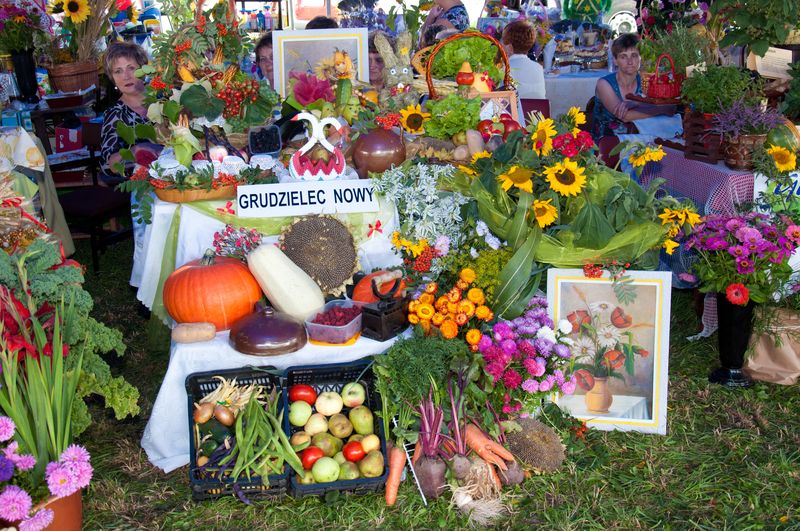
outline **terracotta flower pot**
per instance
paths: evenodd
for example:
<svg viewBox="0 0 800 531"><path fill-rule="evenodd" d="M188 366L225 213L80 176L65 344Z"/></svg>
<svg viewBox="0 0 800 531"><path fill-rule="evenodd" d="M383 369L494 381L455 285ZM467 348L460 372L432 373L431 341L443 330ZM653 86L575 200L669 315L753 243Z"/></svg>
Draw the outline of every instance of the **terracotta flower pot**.
<svg viewBox="0 0 800 531"><path fill-rule="evenodd" d="M596 413L607 413L613 401L613 397L608 386L608 378L604 377L594 377L594 385L591 390L586 393L585 398L586 407L588 411Z"/></svg>
<svg viewBox="0 0 800 531"><path fill-rule="evenodd" d="M727 166L732 169L743 170L753 170L753 154L757 147L763 146L766 141L767 135L762 133L761 135L742 135L727 139L723 145L724 161Z"/></svg>
<svg viewBox="0 0 800 531"><path fill-rule="evenodd" d="M82 492L79 490L71 495L63 498L52 498L45 502L38 504L32 509L30 514L34 515L40 510L44 508L49 509L53 511L53 519L49 526L43 529L46 531L81 531L82 527ZM0 527L10 527L19 528L20 521L10 522L0 519Z"/></svg>

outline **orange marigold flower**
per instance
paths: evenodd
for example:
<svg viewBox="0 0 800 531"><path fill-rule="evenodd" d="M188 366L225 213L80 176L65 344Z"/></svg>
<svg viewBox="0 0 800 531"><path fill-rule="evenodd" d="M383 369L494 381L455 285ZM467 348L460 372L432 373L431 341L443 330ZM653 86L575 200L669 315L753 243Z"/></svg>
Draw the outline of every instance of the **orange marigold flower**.
<svg viewBox="0 0 800 531"><path fill-rule="evenodd" d="M431 294L435 294L438 288L438 286L436 282L430 282L432 283L428 283L425 287L425 292Z"/></svg>
<svg viewBox="0 0 800 531"><path fill-rule="evenodd" d="M434 300L434 296L430 293L425 293L421 294L418 300L422 304L433 304Z"/></svg>
<svg viewBox="0 0 800 531"><path fill-rule="evenodd" d="M408 320L410 324L414 325L420 322L420 321L419 317L415 314L409 314L408 316Z"/></svg>
<svg viewBox="0 0 800 531"><path fill-rule="evenodd" d="M458 305L458 313L465 314L468 318L473 316L475 312L475 308L476 308L475 304L468 300L462 300Z"/></svg>
<svg viewBox="0 0 800 531"><path fill-rule="evenodd" d="M428 303L422 303L417 307L416 312L417 316L421 319L430 320L433 316L435 312L433 306Z"/></svg>
<svg viewBox="0 0 800 531"><path fill-rule="evenodd" d="M475 346L479 343L482 336L480 330L474 328L467 331L465 338L468 344Z"/></svg>
<svg viewBox="0 0 800 531"><path fill-rule="evenodd" d="M455 318L455 322L460 326L462 326L466 325L469 319L469 318L466 314L462 313L458 313Z"/></svg>
<svg viewBox="0 0 800 531"><path fill-rule="evenodd" d="M460 301L462 297L462 292L461 290L457 288L452 288L447 294L447 298L449 302L456 303Z"/></svg>
<svg viewBox="0 0 800 531"><path fill-rule="evenodd" d="M440 326L439 329L442 336L446 339L451 339L455 338L458 334L459 328L455 321L450 319L446 319Z"/></svg>
<svg viewBox="0 0 800 531"><path fill-rule="evenodd" d="M467 289L470 285L460 279L458 281L457 279L455 286L462 291Z"/></svg>
<svg viewBox="0 0 800 531"><path fill-rule="evenodd" d="M446 317L445 315L439 312L435 312L431 320L432 324L435 326L440 326L444 321Z"/></svg>
<svg viewBox="0 0 800 531"><path fill-rule="evenodd" d="M409 304L408 309L409 313L416 313L416 311L419 305L420 305L420 301L416 300L412 300Z"/></svg>
<svg viewBox="0 0 800 531"><path fill-rule="evenodd" d="M447 305L447 313L455 315L458 311L458 307L457 303L453 302L448 302Z"/></svg>
<svg viewBox="0 0 800 531"><path fill-rule="evenodd" d="M470 284L476 280L477 276L474 270L470 268L465 268L460 272L459 277L460 279L469 284Z"/></svg>
<svg viewBox="0 0 800 531"><path fill-rule="evenodd" d="M493 320L494 318L495 317L493 312L491 311L490 310L489 314L486 319L487 322Z"/></svg>
<svg viewBox="0 0 800 531"><path fill-rule="evenodd" d="M441 295L443 296L438 297L434 305L437 310L442 311L446 310L448 302L446 295Z"/></svg>
<svg viewBox="0 0 800 531"><path fill-rule="evenodd" d="M482 305L485 301L485 296L484 291L480 288L471 288L467 294L467 299L477 305Z"/></svg>
<svg viewBox="0 0 800 531"><path fill-rule="evenodd" d="M488 316L492 313L488 307L483 305L479 305L475 310L475 317L482 320L487 320Z"/></svg>
<svg viewBox="0 0 800 531"><path fill-rule="evenodd" d="M422 329L424 331L425 335L430 335L431 333L431 324L429 320L420 320L419 325Z"/></svg>

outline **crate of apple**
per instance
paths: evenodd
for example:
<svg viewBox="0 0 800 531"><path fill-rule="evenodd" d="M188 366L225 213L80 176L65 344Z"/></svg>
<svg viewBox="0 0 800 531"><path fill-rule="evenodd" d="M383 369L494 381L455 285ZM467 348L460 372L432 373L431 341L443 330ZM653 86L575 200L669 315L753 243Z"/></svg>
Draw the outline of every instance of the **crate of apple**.
<svg viewBox="0 0 800 531"><path fill-rule="evenodd" d="M378 490L385 482L386 476L385 457L386 447L385 438L381 432L382 423L377 423L372 410L380 407L378 393L370 392L371 372L357 381L351 381L345 384L317 380L313 383L289 383L287 397L290 428L290 442L297 450L306 471L305 478L291 477L294 496L324 494L331 490L354 492L368 492ZM337 367L322 366L318 368L331 376L331 371L337 372ZM305 371L305 367L287 370L287 382L291 382L292 371ZM355 380L363 370L364 364L358 372L349 370ZM338 367L347 371L351 364Z"/></svg>

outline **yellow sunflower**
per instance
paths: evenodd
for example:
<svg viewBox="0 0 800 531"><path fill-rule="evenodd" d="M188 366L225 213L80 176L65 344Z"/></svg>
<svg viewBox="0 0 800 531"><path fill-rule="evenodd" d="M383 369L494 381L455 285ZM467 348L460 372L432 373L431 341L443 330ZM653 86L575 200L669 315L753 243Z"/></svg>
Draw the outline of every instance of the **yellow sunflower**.
<svg viewBox="0 0 800 531"><path fill-rule="evenodd" d="M57 14L63 12L63 0L57 0L53 2L46 5L46 9L47 13L52 15L53 14Z"/></svg>
<svg viewBox="0 0 800 531"><path fill-rule="evenodd" d="M63 0L63 9L66 17L70 18L71 22L74 24L79 24L86 21L90 14L90 9L87 0Z"/></svg>
<svg viewBox="0 0 800 531"><path fill-rule="evenodd" d="M405 131L414 134L420 134L424 133L424 122L431 117L430 113L423 112L419 104L414 105L410 105L404 109L399 110L402 117L401 124Z"/></svg>
<svg viewBox="0 0 800 531"><path fill-rule="evenodd" d="M568 112L568 116L573 122L574 127L572 131L572 135L577 135L580 130L578 126L583 125L587 123L586 117L579 107L571 107Z"/></svg>
<svg viewBox="0 0 800 531"><path fill-rule="evenodd" d="M542 229L556 221L557 217L557 210L551 203L552 199L544 200L535 200L532 208L537 222Z"/></svg>
<svg viewBox="0 0 800 531"><path fill-rule="evenodd" d="M531 179L533 175L533 171L529 169L520 167L515 165L510 168L507 172L498 176L498 181L500 181L503 189L507 191L513 186L515 186L523 191L532 192L532 183Z"/></svg>
<svg viewBox="0 0 800 531"><path fill-rule="evenodd" d="M137 24L139 15L138 11L135 4L131 4L129 8L129 21L133 24Z"/></svg>
<svg viewBox="0 0 800 531"><path fill-rule="evenodd" d="M533 149L539 156L547 156L553 148L552 142L552 138L556 136L556 132L553 120L548 118L548 119L541 120L537 123L537 127L532 136L533 145Z"/></svg>
<svg viewBox="0 0 800 531"><path fill-rule="evenodd" d="M490 158L492 154L485 150L484 151L476 152L476 153L472 155L471 162L473 165L479 160L483 158Z"/></svg>
<svg viewBox="0 0 800 531"><path fill-rule="evenodd" d="M636 168L640 168L644 166L648 161L646 152L642 153L643 152L632 152L628 158L628 160L632 167Z"/></svg>
<svg viewBox="0 0 800 531"><path fill-rule="evenodd" d="M686 222L690 224L692 227L700 222L701 218L699 214L688 209L683 209L683 214L684 212Z"/></svg>
<svg viewBox="0 0 800 531"><path fill-rule="evenodd" d="M665 155L665 153L660 145L655 147L646 147L644 155L647 161L657 162L663 159Z"/></svg>
<svg viewBox="0 0 800 531"><path fill-rule="evenodd" d="M458 169L467 175L471 176L475 176L477 174L476 171L471 168L467 166L462 165L458 165Z"/></svg>
<svg viewBox="0 0 800 531"><path fill-rule="evenodd" d="M564 196L575 196L582 190L586 183L585 170L575 162L567 158L562 162L550 167L546 167L544 172L552 190Z"/></svg>
<svg viewBox="0 0 800 531"><path fill-rule="evenodd" d="M771 145L767 151L773 158L777 170L782 172L795 170L797 163L796 154L781 146Z"/></svg>

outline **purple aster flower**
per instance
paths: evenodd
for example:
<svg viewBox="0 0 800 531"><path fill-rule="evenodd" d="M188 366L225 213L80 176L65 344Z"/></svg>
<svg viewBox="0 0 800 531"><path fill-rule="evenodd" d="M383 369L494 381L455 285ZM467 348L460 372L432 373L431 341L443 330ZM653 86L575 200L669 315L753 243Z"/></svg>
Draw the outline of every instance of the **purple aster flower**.
<svg viewBox="0 0 800 531"><path fill-rule="evenodd" d="M532 379L527 379L521 385L522 389L528 393L535 393L539 391L539 381Z"/></svg>
<svg viewBox="0 0 800 531"><path fill-rule="evenodd" d="M746 246L742 245L733 245L735 246L730 246L727 250L730 255L734 257L741 258L747 257L751 253Z"/></svg>
<svg viewBox="0 0 800 531"><path fill-rule="evenodd" d="M710 251L717 251L726 249L728 246L728 242L723 238L719 236L711 236L705 240L704 244L704 248Z"/></svg>
<svg viewBox="0 0 800 531"><path fill-rule="evenodd" d="M740 258L736 258L736 267L737 273L742 274L746 274L754 272L755 269L752 261L748 259Z"/></svg>
<svg viewBox="0 0 800 531"><path fill-rule="evenodd" d="M527 322L527 320L523 317L517 317L510 322L512 326L512 328L517 329L522 326L524 326Z"/></svg>
<svg viewBox="0 0 800 531"><path fill-rule="evenodd" d="M547 302L545 298L544 297L540 297L536 296L538 297L533 297L529 302L527 306L529 308L535 307L536 306L541 307L546 309L547 307Z"/></svg>
<svg viewBox="0 0 800 531"><path fill-rule="evenodd" d="M561 392L566 395L570 395L573 394L576 388L576 382L572 381L568 381L560 385Z"/></svg>
<svg viewBox="0 0 800 531"><path fill-rule="evenodd" d="M735 232L735 236L740 242L745 243L755 243L761 241L763 238L761 234L757 229L749 227L742 227Z"/></svg>
<svg viewBox="0 0 800 531"><path fill-rule="evenodd" d="M15 485L7 485L0 495L0 518L10 522L21 520L27 517L32 505L32 500L29 494L21 488Z"/></svg>
<svg viewBox="0 0 800 531"><path fill-rule="evenodd" d="M16 456L16 454L18 447L18 443L15 441L11 441L3 450L3 455L7 458L13 461Z"/></svg>
<svg viewBox="0 0 800 531"><path fill-rule="evenodd" d="M9 481L12 477L14 472L14 462L4 456L0 456L0 482L5 482Z"/></svg>
<svg viewBox="0 0 800 531"><path fill-rule="evenodd" d="M490 347L492 346L492 339L488 336L484 334L479 341L478 346L479 351L483 353L484 352Z"/></svg>
<svg viewBox="0 0 800 531"><path fill-rule="evenodd" d="M508 323L504 321L502 321L495 324L493 328L494 337L497 342L499 342L507 338L511 338L513 333Z"/></svg>
<svg viewBox="0 0 800 531"><path fill-rule="evenodd" d="M556 383L560 386L560 385L564 383L565 381L563 373L560 369L558 369L554 371L553 375L555 378Z"/></svg>
<svg viewBox="0 0 800 531"><path fill-rule="evenodd" d="M550 355L554 346L554 343L548 339L544 338L538 338L534 340L534 346L537 352L546 357Z"/></svg>
<svg viewBox="0 0 800 531"><path fill-rule="evenodd" d="M554 329L554 324L552 319L549 316L544 318L539 322L541 322L541 326L546 327L550 327L548 328Z"/></svg>
<svg viewBox="0 0 800 531"><path fill-rule="evenodd" d="M544 308L538 307L525 312L525 316L533 320L539 321L547 317L547 312Z"/></svg>
<svg viewBox="0 0 800 531"><path fill-rule="evenodd" d="M744 220L740 218L733 218L729 220L724 224L726 230L732 233L745 226Z"/></svg>
<svg viewBox="0 0 800 531"><path fill-rule="evenodd" d="M76 479L70 472L66 466L61 464L56 464L55 468L48 465L46 472L46 478L49 490L52 495L58 497L66 497L78 490Z"/></svg>
<svg viewBox="0 0 800 531"><path fill-rule="evenodd" d="M60 461L65 462L79 462L88 463L90 460L90 454L84 447L74 444L67 447L60 457Z"/></svg>
<svg viewBox="0 0 800 531"><path fill-rule="evenodd" d="M683 273L678 274L678 278L684 282L691 283L695 283L699 280L698 279L695 275L692 274L687 272L683 272Z"/></svg>
<svg viewBox="0 0 800 531"><path fill-rule="evenodd" d="M17 469L21 471L27 471L33 469L36 463L34 456L30 454L22 454L24 455L19 455L16 459L12 459Z"/></svg>
<svg viewBox="0 0 800 531"><path fill-rule="evenodd" d="M93 467L87 462L79 462L74 464L75 468L71 471L75 473L74 474L78 490L84 488L88 486L93 476Z"/></svg>
<svg viewBox="0 0 800 531"><path fill-rule="evenodd" d="M511 339L505 339L500 342L500 346L506 355L512 357L517 353L517 346L515 341Z"/></svg>
<svg viewBox="0 0 800 531"><path fill-rule="evenodd" d="M780 248L790 253L794 251L795 247L794 243L788 239L783 236L779 236L777 244Z"/></svg>
<svg viewBox="0 0 800 531"><path fill-rule="evenodd" d="M19 527L19 531L40 531L48 527L52 523L54 516L53 510L44 508L40 510L32 517L26 520L22 521Z"/></svg>
<svg viewBox="0 0 800 531"><path fill-rule="evenodd" d="M536 322L532 320L526 320L526 324L522 326L517 329L518 333L524 335L533 336L539 331L540 325Z"/></svg>
<svg viewBox="0 0 800 531"><path fill-rule="evenodd" d="M12 438L14 434L15 430L15 425L12 419L6 416L0 416L0 441L6 441Z"/></svg>
<svg viewBox="0 0 800 531"><path fill-rule="evenodd" d="M779 236L779 232L776 226L772 225L767 225L761 229L764 237L770 239L774 240Z"/></svg>
<svg viewBox="0 0 800 531"><path fill-rule="evenodd" d="M551 390L554 384L554 379L552 379L552 376L549 376L540 382L539 389L540 392L546 392Z"/></svg>
<svg viewBox="0 0 800 531"><path fill-rule="evenodd" d="M570 350L566 345L562 344L556 344L553 350L555 355L562 358L570 358L572 354Z"/></svg>

